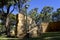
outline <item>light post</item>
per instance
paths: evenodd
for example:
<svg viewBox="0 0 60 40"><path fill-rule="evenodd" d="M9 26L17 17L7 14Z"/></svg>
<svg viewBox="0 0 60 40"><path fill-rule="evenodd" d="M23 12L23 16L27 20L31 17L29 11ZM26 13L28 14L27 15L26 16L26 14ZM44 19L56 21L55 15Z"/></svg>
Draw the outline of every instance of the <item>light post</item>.
<svg viewBox="0 0 60 40"><path fill-rule="evenodd" d="M27 15L27 10L29 6L30 5L25 5L26 17L26 28L25 26L26 30L25 28L26 32L26 39L28 40L29 36L28 29L29 31L28 26L27 20L28 22Z"/></svg>
<svg viewBox="0 0 60 40"><path fill-rule="evenodd" d="M28 30L27 29L28 26L27 23L28 25L27 20L28 22L27 17L27 10L29 6L30 5L25 5L25 9L26 15L26 34L29 35L27 34Z"/></svg>

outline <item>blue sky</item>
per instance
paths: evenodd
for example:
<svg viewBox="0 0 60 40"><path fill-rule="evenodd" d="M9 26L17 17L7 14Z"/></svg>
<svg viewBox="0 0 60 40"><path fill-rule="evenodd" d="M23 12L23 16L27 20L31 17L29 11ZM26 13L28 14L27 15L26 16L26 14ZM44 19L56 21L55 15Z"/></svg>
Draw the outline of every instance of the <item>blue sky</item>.
<svg viewBox="0 0 60 40"><path fill-rule="evenodd" d="M57 8L60 8L60 0L31 0L30 4L29 2L30 6L28 10L30 11L32 9L37 7L38 8L38 12L40 12L44 6L50 6L54 8L55 11Z"/></svg>
<svg viewBox="0 0 60 40"><path fill-rule="evenodd" d="M29 11L34 8L38 8L38 12L40 12L44 6L50 6L54 8L55 11L57 8L60 8L60 0L31 0L31 2L27 3L30 5L28 9L28 11ZM15 12L17 13L16 10Z"/></svg>

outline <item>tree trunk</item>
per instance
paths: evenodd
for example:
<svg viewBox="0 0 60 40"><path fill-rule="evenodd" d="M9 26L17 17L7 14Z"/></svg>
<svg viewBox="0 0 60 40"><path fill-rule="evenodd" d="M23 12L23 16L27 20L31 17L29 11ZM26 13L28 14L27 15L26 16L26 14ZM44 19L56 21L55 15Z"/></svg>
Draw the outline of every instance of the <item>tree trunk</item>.
<svg viewBox="0 0 60 40"><path fill-rule="evenodd" d="M5 18L6 22L5 21L6 32L7 36L10 36L10 28L9 24L10 26L9 21L9 17L10 13L9 13L11 5L9 5L7 11L6 16L6 20Z"/></svg>
<svg viewBox="0 0 60 40"><path fill-rule="evenodd" d="M6 32L7 36L10 36L10 26L9 21L10 23L9 18L9 16L7 16L6 19L5 28L6 26Z"/></svg>
<svg viewBox="0 0 60 40"><path fill-rule="evenodd" d="M9 15L13 12L15 7L13 8L13 10L10 12L10 8L12 5L9 5L8 9L7 8L6 19L5 20L7 21L5 22L5 27L6 27L6 34L7 34L7 36L10 36L10 19L9 19L10 16ZM15 5L14 5L15 6ZM10 13L9 13L10 12Z"/></svg>

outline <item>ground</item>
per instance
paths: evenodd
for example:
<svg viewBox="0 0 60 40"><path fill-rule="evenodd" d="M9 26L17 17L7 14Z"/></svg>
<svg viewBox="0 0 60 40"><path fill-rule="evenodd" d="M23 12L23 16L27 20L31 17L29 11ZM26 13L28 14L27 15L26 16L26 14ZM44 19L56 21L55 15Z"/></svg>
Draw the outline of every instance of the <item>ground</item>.
<svg viewBox="0 0 60 40"><path fill-rule="evenodd" d="M24 38L23 40L60 40L60 32L49 32L41 34L41 36L36 38L26 38L28 39ZM12 39L16 40L20 40L17 38L7 38L6 35L0 35L0 40L9 40L7 39L12 40L10 39L14 40Z"/></svg>

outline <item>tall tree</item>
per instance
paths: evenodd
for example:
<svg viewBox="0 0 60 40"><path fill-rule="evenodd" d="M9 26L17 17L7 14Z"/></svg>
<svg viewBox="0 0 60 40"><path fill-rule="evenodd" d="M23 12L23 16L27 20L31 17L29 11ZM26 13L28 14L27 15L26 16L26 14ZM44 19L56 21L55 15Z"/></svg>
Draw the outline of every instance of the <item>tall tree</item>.
<svg viewBox="0 0 60 40"><path fill-rule="evenodd" d="M2 15L5 20L5 24L6 32L7 35L10 35L10 30L9 23L10 21L9 16L11 12L12 13L14 11L16 3L15 4L14 0L0 0L0 5L1 3L0 7L2 10ZM6 8L7 12L5 14L4 9L4 5ZM10 11L11 6L13 6L13 8L10 13Z"/></svg>
<svg viewBox="0 0 60 40"><path fill-rule="evenodd" d="M46 6L42 9L41 13L45 15L44 16L43 20L47 22L48 20L49 22L48 17L49 19L51 14L48 13L51 13L53 10L53 8L48 6Z"/></svg>
<svg viewBox="0 0 60 40"><path fill-rule="evenodd" d="M35 21L36 21L36 19L38 12L37 13L38 9L39 8L36 8L32 9L29 13L30 17Z"/></svg>
<svg viewBox="0 0 60 40"><path fill-rule="evenodd" d="M2 20L4 17L5 23L6 33L9 37L10 35L10 16L9 16L11 12L12 13L14 11L15 7L15 5L18 5L19 9L21 8L20 7L24 6L21 4L23 4L27 1L25 0L0 0L0 7L2 10L2 17L3 15ZM5 14L4 9L4 5L6 8L7 12ZM10 11L11 6L13 6L13 8L10 13ZM19 10L19 11L20 11L21 10Z"/></svg>
<svg viewBox="0 0 60 40"><path fill-rule="evenodd" d="M53 12L53 16L51 17L53 17L53 21L60 21L60 8L59 8L55 11L57 12Z"/></svg>

